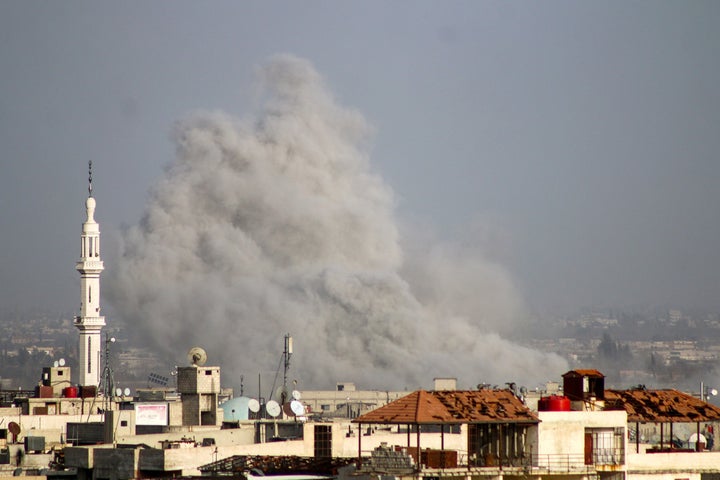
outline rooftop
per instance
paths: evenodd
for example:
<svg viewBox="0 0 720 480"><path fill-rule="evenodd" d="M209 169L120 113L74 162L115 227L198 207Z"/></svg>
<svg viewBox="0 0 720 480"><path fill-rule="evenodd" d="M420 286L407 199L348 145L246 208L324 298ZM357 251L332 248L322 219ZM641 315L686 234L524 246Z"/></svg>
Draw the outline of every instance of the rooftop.
<svg viewBox="0 0 720 480"><path fill-rule="evenodd" d="M720 408L705 402L693 396L674 389L655 390L637 389L629 390L605 390L606 409L624 409L628 414L628 422L686 423L693 422L720 421Z"/></svg>
<svg viewBox="0 0 720 480"><path fill-rule="evenodd" d="M419 390L355 419L353 423L404 424L454 424L477 423L538 423L538 417L534 414L509 390L484 389L468 391L429 391Z"/></svg>

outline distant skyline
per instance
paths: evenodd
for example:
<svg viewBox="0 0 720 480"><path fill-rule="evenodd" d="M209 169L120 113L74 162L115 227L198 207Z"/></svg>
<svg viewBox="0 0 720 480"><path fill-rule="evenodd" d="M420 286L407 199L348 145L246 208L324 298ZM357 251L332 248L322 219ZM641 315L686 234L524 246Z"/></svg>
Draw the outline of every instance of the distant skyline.
<svg viewBox="0 0 720 480"><path fill-rule="evenodd" d="M342 106L357 111L370 125L368 164L392 191L400 235L426 234L444 245L460 245L459 256L471 251L504 271L528 311L565 312L583 307L664 306L720 309L720 211L718 207L720 98L720 4L713 1L551 2L328 2L232 1L153 3L7 1L0 2L0 281L0 306L5 309L75 311L79 308L79 274L75 271L87 186L87 161L93 160L95 193L107 275L118 269L119 232L140 222L151 191L175 159L174 126L196 111L222 111L234 117L249 117L259 106L254 72L274 54L290 54L310 62Z"/></svg>

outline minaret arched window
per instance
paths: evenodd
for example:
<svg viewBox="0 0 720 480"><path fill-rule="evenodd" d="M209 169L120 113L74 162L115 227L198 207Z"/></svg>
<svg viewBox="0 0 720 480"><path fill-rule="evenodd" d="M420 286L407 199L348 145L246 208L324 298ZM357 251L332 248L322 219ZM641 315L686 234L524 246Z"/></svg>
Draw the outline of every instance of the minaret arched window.
<svg viewBox="0 0 720 480"><path fill-rule="evenodd" d="M92 360L91 349L91 337L88 337L87 354L87 372L88 374L92 373L92 363L91 358Z"/></svg>

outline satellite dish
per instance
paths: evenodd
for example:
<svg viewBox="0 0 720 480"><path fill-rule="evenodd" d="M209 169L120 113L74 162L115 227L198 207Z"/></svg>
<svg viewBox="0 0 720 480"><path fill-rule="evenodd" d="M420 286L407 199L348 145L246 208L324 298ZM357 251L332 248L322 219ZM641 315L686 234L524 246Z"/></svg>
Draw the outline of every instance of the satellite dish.
<svg viewBox="0 0 720 480"><path fill-rule="evenodd" d="M16 436L20 433L21 429L18 423L17 423L13 421L8 424L8 429L12 434Z"/></svg>
<svg viewBox="0 0 720 480"><path fill-rule="evenodd" d="M717 396L718 394L718 390L713 388L713 390L712 388L709 392L709 394L712 396Z"/></svg>
<svg viewBox="0 0 720 480"><path fill-rule="evenodd" d="M130 388L125 388L123 392L124 396L130 396L130 392L131 394Z"/></svg>
<svg viewBox="0 0 720 480"><path fill-rule="evenodd" d="M287 399L287 390L285 386L280 386L276 389L275 394L278 399L283 400Z"/></svg>
<svg viewBox="0 0 720 480"><path fill-rule="evenodd" d="M291 394L292 399L297 401L301 400L301 394L299 391L295 390L293 390Z"/></svg>
<svg viewBox="0 0 720 480"><path fill-rule="evenodd" d="M253 413L257 413L260 409L260 405L258 400L254 399L250 399L248 402L248 410Z"/></svg>
<svg viewBox="0 0 720 480"><path fill-rule="evenodd" d="M293 400L290 404L290 408L292 412L295 416L301 416L305 414L305 409L304 405L300 402L296 400Z"/></svg>
<svg viewBox="0 0 720 480"><path fill-rule="evenodd" d="M56 369L59 365L59 362L58 361L54 361L53 365Z"/></svg>
<svg viewBox="0 0 720 480"><path fill-rule="evenodd" d="M207 358L207 354L203 348L199 347L192 347L189 351L187 355L188 361L194 366L202 366L206 364Z"/></svg>
<svg viewBox="0 0 720 480"><path fill-rule="evenodd" d="M60 367L61 367L65 366L66 362L64 358L60 358L62 359L59 359L58 363Z"/></svg>
<svg viewBox="0 0 720 480"><path fill-rule="evenodd" d="M280 406L275 400L271 400L267 402L266 407L267 414L274 418L281 414L281 410Z"/></svg>
<svg viewBox="0 0 720 480"><path fill-rule="evenodd" d="M122 389L120 388L116 388L115 392L116 396L120 397L121 395L122 397Z"/></svg>

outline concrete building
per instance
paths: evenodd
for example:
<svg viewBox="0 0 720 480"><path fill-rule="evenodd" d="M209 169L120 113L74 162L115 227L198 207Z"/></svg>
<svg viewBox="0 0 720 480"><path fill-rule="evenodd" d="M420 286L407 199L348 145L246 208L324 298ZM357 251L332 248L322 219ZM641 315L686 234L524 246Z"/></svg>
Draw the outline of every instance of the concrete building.
<svg viewBox="0 0 720 480"><path fill-rule="evenodd" d="M303 390L301 399L307 410L309 415L316 418L354 418L394 401L408 394L408 391L358 390L353 382L342 382L336 384L336 390Z"/></svg>

